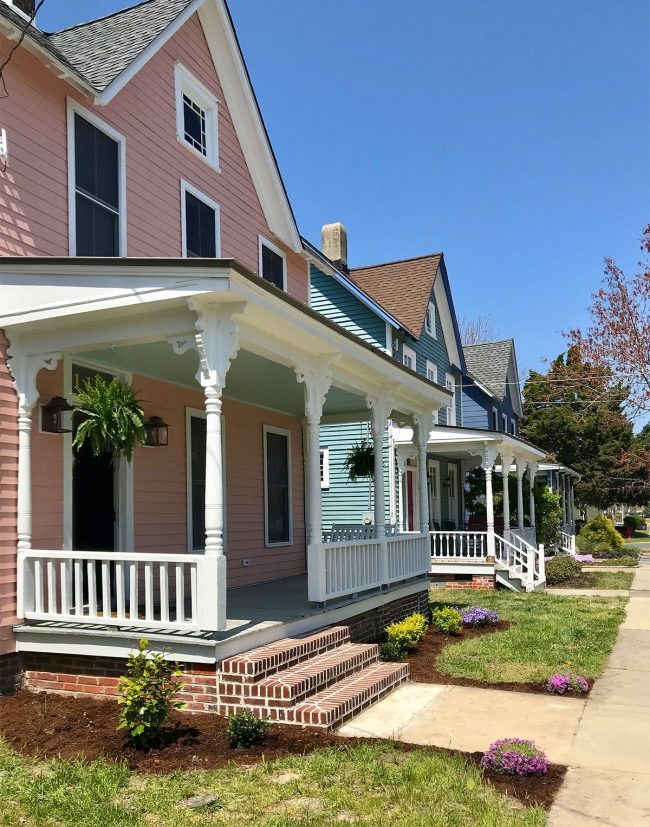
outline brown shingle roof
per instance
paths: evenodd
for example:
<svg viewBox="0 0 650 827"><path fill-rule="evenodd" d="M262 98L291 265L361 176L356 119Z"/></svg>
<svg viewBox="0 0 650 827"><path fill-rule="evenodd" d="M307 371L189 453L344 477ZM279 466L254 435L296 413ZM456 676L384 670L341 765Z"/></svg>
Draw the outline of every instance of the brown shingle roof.
<svg viewBox="0 0 650 827"><path fill-rule="evenodd" d="M418 339L421 335L428 303L432 288L443 254L437 253L421 257L365 267L350 269L350 277L364 292L381 305L412 335Z"/></svg>

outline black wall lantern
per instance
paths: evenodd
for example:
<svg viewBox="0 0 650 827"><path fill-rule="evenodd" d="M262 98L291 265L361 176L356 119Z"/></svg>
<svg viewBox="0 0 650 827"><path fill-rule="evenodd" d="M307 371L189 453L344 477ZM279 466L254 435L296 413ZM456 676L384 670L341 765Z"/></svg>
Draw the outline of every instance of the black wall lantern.
<svg viewBox="0 0 650 827"><path fill-rule="evenodd" d="M160 416L150 416L148 420L143 424L146 432L146 446L153 447L166 447L168 444L168 426Z"/></svg>
<svg viewBox="0 0 650 827"><path fill-rule="evenodd" d="M59 434L66 433L70 433L72 429L63 427L63 413L75 410L74 406L70 405L64 397L55 396L45 405L41 406L41 428L42 432Z"/></svg>

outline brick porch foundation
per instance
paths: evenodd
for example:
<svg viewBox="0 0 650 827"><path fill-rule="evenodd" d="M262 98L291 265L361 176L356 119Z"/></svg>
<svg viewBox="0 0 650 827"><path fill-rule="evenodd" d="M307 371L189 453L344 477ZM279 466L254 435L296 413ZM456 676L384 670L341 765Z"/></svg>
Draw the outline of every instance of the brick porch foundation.
<svg viewBox="0 0 650 827"><path fill-rule="evenodd" d="M440 575L431 578L431 586L437 588L483 590L495 588L495 581L493 575L472 575L471 577L462 575Z"/></svg>

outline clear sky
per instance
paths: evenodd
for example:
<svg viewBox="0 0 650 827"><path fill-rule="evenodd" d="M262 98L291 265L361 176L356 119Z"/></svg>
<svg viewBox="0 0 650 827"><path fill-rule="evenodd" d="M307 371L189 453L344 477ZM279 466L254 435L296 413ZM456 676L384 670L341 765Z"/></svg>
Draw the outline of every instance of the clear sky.
<svg viewBox="0 0 650 827"><path fill-rule="evenodd" d="M543 357L554 357L564 346L561 331L584 322L589 295L599 284L605 254L632 271L639 257L639 238L650 217L650 1L634 0L327 0L231 0L231 8L248 67L302 234L319 245L321 224L341 220L348 226L350 265L370 264L444 250L458 316L490 314L499 334L516 338L520 368L540 368ZM62 27L133 4L116 0L46 0L38 22L46 31Z"/></svg>

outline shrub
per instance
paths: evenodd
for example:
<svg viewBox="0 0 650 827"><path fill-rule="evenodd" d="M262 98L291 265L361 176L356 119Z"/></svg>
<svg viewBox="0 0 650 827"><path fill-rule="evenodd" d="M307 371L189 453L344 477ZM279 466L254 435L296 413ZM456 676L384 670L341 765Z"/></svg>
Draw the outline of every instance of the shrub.
<svg viewBox="0 0 650 827"><path fill-rule="evenodd" d="M589 684L585 677L572 673L557 673L550 676L546 684L547 691L556 694L563 695L570 691L581 693L586 693L589 689Z"/></svg>
<svg viewBox="0 0 650 827"><path fill-rule="evenodd" d="M162 725L169 716L171 709L180 709L185 705L173 697L184 687L183 683L176 680L182 673L178 664L166 661L162 653L152 653L147 651L148 641L145 637L139 641L137 653L130 654L127 663L128 676L121 676L118 687L120 711L120 722L117 729L128 729L130 736L138 748L147 747L160 740Z"/></svg>
<svg viewBox="0 0 650 827"><path fill-rule="evenodd" d="M257 718L250 710L243 710L228 717L227 724L227 733L231 746L236 747L249 747L253 745L261 743L265 738L269 729L269 722L263 719Z"/></svg>
<svg viewBox="0 0 650 827"><path fill-rule="evenodd" d="M450 607L440 607L432 609L432 623L438 630L446 634L459 634L461 631L462 615L457 609Z"/></svg>
<svg viewBox="0 0 650 827"><path fill-rule="evenodd" d="M483 627L491 625L496 625L499 621L499 614L495 611L491 611L481 607L474 606L463 611L462 616L462 625L468 627Z"/></svg>
<svg viewBox="0 0 650 827"><path fill-rule="evenodd" d="M639 515L633 514L629 514L623 519L623 524L627 527L631 528L636 531L645 531L646 527L646 522L645 518Z"/></svg>
<svg viewBox="0 0 650 827"><path fill-rule="evenodd" d="M387 640L379 646L379 660L387 662L394 662L401 661L405 653L403 648L396 640Z"/></svg>
<svg viewBox="0 0 650 827"><path fill-rule="evenodd" d="M616 530L612 521L608 518L602 515L598 515L583 526L577 536L576 541L579 548L585 552L598 553L605 553L615 551L622 548L624 544L623 539Z"/></svg>
<svg viewBox="0 0 650 827"><path fill-rule="evenodd" d="M636 566L638 563L638 557L634 556L623 556L606 561L612 565L625 566Z"/></svg>
<svg viewBox="0 0 650 827"><path fill-rule="evenodd" d="M602 552L597 555L600 559L604 559L612 561L612 564L617 564L622 557L631 557L638 561L640 550L637 546L631 545L625 545L615 550Z"/></svg>
<svg viewBox="0 0 650 827"><path fill-rule="evenodd" d="M580 575L582 570L581 565L573 556L557 554L546 566L546 580L550 585L554 584L564 582Z"/></svg>
<svg viewBox="0 0 650 827"><path fill-rule="evenodd" d="M403 620L389 625L385 630L387 641L399 646L401 650L413 648L422 638L426 632L428 625L426 618L420 614L414 613Z"/></svg>
<svg viewBox="0 0 650 827"><path fill-rule="evenodd" d="M481 761L482 766L499 774L525 776L545 774L549 768L549 762L546 756L532 741L514 738L507 738L492 743L489 749L484 755Z"/></svg>

